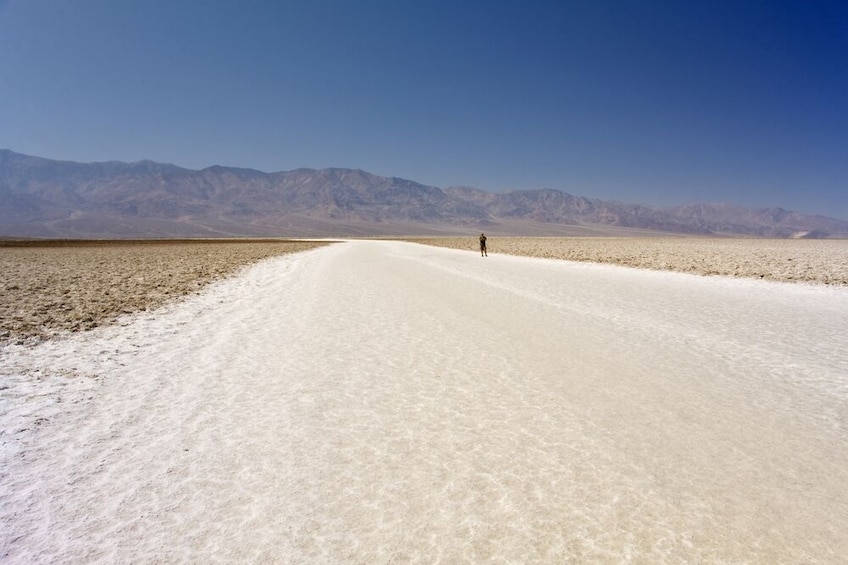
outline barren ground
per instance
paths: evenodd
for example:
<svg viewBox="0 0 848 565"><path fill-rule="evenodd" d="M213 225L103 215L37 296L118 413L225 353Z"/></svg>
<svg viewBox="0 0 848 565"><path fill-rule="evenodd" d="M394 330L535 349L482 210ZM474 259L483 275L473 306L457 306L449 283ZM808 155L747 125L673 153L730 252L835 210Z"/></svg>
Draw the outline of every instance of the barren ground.
<svg viewBox="0 0 848 565"><path fill-rule="evenodd" d="M43 339L61 331L79 331L110 323L122 315L154 308L168 301L190 293L245 266L268 257L309 249L327 242L279 240L241 240L213 241L169 240L165 241L116 241L0 243L0 344ZM488 239L490 253L616 264L633 267L712 275L848 286L848 240L786 240L694 238L604 238L496 237ZM409 239L413 242L478 252L475 237Z"/></svg>
<svg viewBox="0 0 848 565"><path fill-rule="evenodd" d="M788 563L843 564L848 551L848 363L844 343L848 287L701 276L494 254L485 260L477 253L390 241L350 241L259 262L172 303L103 326L34 344L0 346L0 562L10 565L40 563L540 563Z"/></svg>
<svg viewBox="0 0 848 565"><path fill-rule="evenodd" d="M42 338L62 330L78 331L92 328L112 321L121 315L153 308L173 299L196 291L206 284L268 257L305 250L327 243L283 240L207 241L168 241L4 242L0 247L0 343Z"/></svg>
<svg viewBox="0 0 848 565"><path fill-rule="evenodd" d="M717 275L771 280L785 282L802 282L832 285L848 285L848 240L725 239L721 238L601 238L553 238L537 237L493 238L488 239L488 252L505 254L589 262L609 263L633 267L682 272L704 275ZM477 238L423 238L410 241L451 248L472 250L479 253Z"/></svg>

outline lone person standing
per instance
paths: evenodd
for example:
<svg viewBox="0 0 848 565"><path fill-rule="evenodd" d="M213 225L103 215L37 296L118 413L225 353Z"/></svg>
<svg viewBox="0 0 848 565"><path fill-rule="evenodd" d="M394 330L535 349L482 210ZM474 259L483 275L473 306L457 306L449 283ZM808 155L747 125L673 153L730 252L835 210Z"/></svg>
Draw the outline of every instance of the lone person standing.
<svg viewBox="0 0 848 565"><path fill-rule="evenodd" d="M481 233L479 240L480 246L481 256L487 256L487 238L484 233Z"/></svg>

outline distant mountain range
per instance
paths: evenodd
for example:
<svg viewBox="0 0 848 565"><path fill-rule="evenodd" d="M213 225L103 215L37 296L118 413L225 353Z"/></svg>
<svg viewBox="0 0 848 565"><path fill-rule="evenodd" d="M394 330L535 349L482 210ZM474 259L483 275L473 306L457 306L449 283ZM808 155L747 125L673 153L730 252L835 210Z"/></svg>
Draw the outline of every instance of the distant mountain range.
<svg viewBox="0 0 848 565"><path fill-rule="evenodd" d="M727 205L700 204L662 209L582 197L548 189L493 193L469 187L438 188L399 178L380 177L357 169L303 169L272 173L218 166L196 171L151 161L84 163L51 160L0 149L0 237L77 238L274 236L293 237L385 236L469 234L481 231L503 235L611 235L660 233L781 237L848 237L848 221L796 213L779 208L749 209Z"/></svg>

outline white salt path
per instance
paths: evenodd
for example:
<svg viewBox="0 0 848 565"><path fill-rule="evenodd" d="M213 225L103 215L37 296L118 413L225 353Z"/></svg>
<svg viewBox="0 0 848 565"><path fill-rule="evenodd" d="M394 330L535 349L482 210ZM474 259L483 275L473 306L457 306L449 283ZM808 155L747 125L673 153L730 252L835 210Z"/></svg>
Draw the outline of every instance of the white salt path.
<svg viewBox="0 0 848 565"><path fill-rule="evenodd" d="M848 289L689 276L614 267L471 253L396 242L359 241L268 260L171 308L126 319L121 325L31 347L8 347L1 351L0 558L4 563L184 562L403 563L664 562L837 563L848 555L848 359L845 346Z"/></svg>

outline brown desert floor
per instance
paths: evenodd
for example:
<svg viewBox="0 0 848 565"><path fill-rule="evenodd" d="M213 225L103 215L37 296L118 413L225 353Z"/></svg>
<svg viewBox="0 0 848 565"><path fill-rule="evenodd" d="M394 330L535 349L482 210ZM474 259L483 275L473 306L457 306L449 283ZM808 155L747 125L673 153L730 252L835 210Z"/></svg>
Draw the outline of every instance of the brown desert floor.
<svg viewBox="0 0 848 565"><path fill-rule="evenodd" d="M1 242L0 248L0 344L44 338L63 330L76 331L88 329L114 321L121 315L154 308L176 298L196 291L208 283L233 273L245 266L269 257L311 249L328 242L280 240L143 240L139 241L87 241Z"/></svg>

